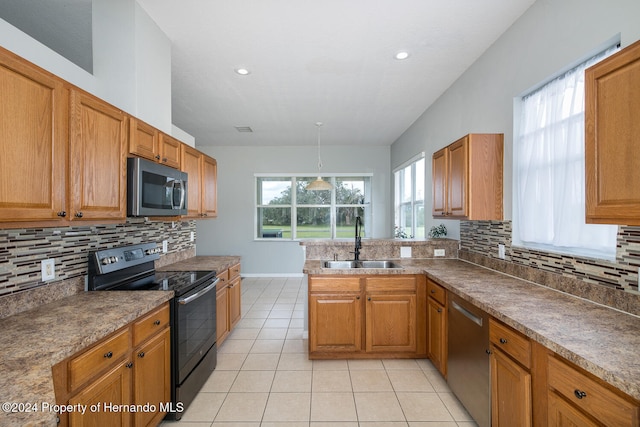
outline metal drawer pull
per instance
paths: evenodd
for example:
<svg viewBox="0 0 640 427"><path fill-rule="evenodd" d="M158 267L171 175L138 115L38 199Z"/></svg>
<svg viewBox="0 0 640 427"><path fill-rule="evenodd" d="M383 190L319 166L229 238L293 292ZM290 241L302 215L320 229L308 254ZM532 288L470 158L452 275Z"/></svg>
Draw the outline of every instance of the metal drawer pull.
<svg viewBox="0 0 640 427"><path fill-rule="evenodd" d="M144 352L140 352L138 355L139 358L143 358L145 355L145 353Z"/></svg>
<svg viewBox="0 0 640 427"><path fill-rule="evenodd" d="M585 398L587 396L586 392L576 389L574 392L574 396L575 394L576 398L581 399Z"/></svg>
<svg viewBox="0 0 640 427"><path fill-rule="evenodd" d="M113 355L114 354L110 351L104 354L105 359L106 358L111 358Z"/></svg>
<svg viewBox="0 0 640 427"><path fill-rule="evenodd" d="M133 367L133 362L128 362L125 366L130 369Z"/></svg>
<svg viewBox="0 0 640 427"><path fill-rule="evenodd" d="M505 344L507 343L507 340L503 338L501 338L499 339L500 343Z"/></svg>

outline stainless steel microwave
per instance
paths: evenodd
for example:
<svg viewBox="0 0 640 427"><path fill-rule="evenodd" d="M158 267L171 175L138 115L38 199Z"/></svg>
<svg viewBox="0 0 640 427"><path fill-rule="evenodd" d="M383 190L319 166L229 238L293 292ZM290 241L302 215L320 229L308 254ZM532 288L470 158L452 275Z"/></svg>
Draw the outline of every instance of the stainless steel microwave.
<svg viewBox="0 0 640 427"><path fill-rule="evenodd" d="M147 216L172 216L185 215L187 211L187 195L188 175L181 171L140 158L127 158L127 215L136 217Z"/></svg>

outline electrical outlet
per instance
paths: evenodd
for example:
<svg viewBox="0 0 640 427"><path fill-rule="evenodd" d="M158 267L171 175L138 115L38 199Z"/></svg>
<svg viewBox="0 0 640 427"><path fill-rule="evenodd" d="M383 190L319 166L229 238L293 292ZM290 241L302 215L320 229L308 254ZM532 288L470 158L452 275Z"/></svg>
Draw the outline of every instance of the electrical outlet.
<svg viewBox="0 0 640 427"><path fill-rule="evenodd" d="M193 242L194 242L195 238L195 232L191 231L190 234L190 241Z"/></svg>
<svg viewBox="0 0 640 427"><path fill-rule="evenodd" d="M162 245L162 251L163 253L167 253L168 251L168 242L167 240L163 240Z"/></svg>
<svg viewBox="0 0 640 427"><path fill-rule="evenodd" d="M505 253L505 245L503 244L499 244L498 247L498 254L499 258L504 260L506 256Z"/></svg>
<svg viewBox="0 0 640 427"><path fill-rule="evenodd" d="M412 247L408 246L409 247L404 247L404 246L400 248L400 257L403 258L411 258L412 254Z"/></svg>
<svg viewBox="0 0 640 427"><path fill-rule="evenodd" d="M42 281L47 281L55 279L55 260L53 259L48 259L41 261L41 271Z"/></svg>
<svg viewBox="0 0 640 427"><path fill-rule="evenodd" d="M444 257L445 255L445 249L434 249L434 256L437 257Z"/></svg>

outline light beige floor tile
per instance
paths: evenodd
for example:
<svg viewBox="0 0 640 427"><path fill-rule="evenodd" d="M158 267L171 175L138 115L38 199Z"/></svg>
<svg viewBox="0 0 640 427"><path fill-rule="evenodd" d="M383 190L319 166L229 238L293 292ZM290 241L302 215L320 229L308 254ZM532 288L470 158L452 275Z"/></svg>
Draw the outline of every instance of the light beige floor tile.
<svg viewBox="0 0 640 427"><path fill-rule="evenodd" d="M409 427L458 427L458 425L460 425L455 422L438 421L432 422L415 422L409 421Z"/></svg>
<svg viewBox="0 0 640 427"><path fill-rule="evenodd" d="M350 370L351 381L354 392L369 392L390 391L394 391L386 371L384 370Z"/></svg>
<svg viewBox="0 0 640 427"><path fill-rule="evenodd" d="M303 328L295 328L289 327L286 337L287 340L302 340L303 338L303 332L304 332Z"/></svg>
<svg viewBox="0 0 640 427"><path fill-rule="evenodd" d="M306 354L302 353L282 353L277 367L278 370L312 370L314 365L312 361L309 360Z"/></svg>
<svg viewBox="0 0 640 427"><path fill-rule="evenodd" d="M360 392L354 394L359 422L368 421L406 421L404 414L394 392Z"/></svg>
<svg viewBox="0 0 640 427"><path fill-rule="evenodd" d="M214 422L210 427L260 427L260 423L258 422L251 423L249 422ZM194 427L190 424L189 423L187 427ZM207 423L207 427L209 427L209 423L208 425Z"/></svg>
<svg viewBox="0 0 640 427"><path fill-rule="evenodd" d="M261 421L269 394L270 393L228 393L215 418L216 421Z"/></svg>
<svg viewBox="0 0 640 427"><path fill-rule="evenodd" d="M311 398L311 421L357 421L356 409L352 393L317 393L313 392Z"/></svg>
<svg viewBox="0 0 640 427"><path fill-rule="evenodd" d="M268 318L265 322L263 326L263 327L268 328L288 328L290 323L290 319L288 318Z"/></svg>
<svg viewBox="0 0 640 427"><path fill-rule="evenodd" d="M289 325L290 328L297 328L304 329L304 319L302 318L292 318Z"/></svg>
<svg viewBox="0 0 640 427"><path fill-rule="evenodd" d="M226 339L223 343L218 349L218 353L233 353L238 354L245 353L249 353L253 344L253 340L237 339Z"/></svg>
<svg viewBox="0 0 640 427"><path fill-rule="evenodd" d="M230 334L227 339L240 340L255 340L260 332L260 328L234 328ZM223 343L223 347L224 345L226 343Z"/></svg>
<svg viewBox="0 0 640 427"><path fill-rule="evenodd" d="M268 319L287 319L288 321L291 319L293 311L292 309L286 310L280 310L272 309L268 317Z"/></svg>
<svg viewBox="0 0 640 427"><path fill-rule="evenodd" d="M271 310L263 310L251 309L245 314L245 318L250 319L267 319L269 315L270 311Z"/></svg>
<svg viewBox="0 0 640 427"><path fill-rule="evenodd" d="M190 427L209 427L212 425L211 422L188 422L182 423L174 421L168 420L169 421L164 421L159 424L160 427L176 427L188 425L186 426ZM357 427L357 423L356 426Z"/></svg>
<svg viewBox="0 0 640 427"><path fill-rule="evenodd" d="M356 422L317 422L313 421L310 423L310 427L357 427L360 425Z"/></svg>
<svg viewBox="0 0 640 427"><path fill-rule="evenodd" d="M429 371L428 369L423 371L436 392L449 392L451 391L446 381L442 376L437 370Z"/></svg>
<svg viewBox="0 0 640 427"><path fill-rule="evenodd" d="M304 317L304 310L294 310L292 315L292 319L303 319Z"/></svg>
<svg viewBox="0 0 640 427"><path fill-rule="evenodd" d="M293 311L295 307L295 304L290 303L286 304L276 303L278 304L274 304L273 309L276 310L289 310Z"/></svg>
<svg viewBox="0 0 640 427"><path fill-rule="evenodd" d="M348 370L348 365L346 360L313 360L313 370Z"/></svg>
<svg viewBox="0 0 640 427"><path fill-rule="evenodd" d="M284 344L284 340L274 340L256 339L249 353L281 353Z"/></svg>
<svg viewBox="0 0 640 427"><path fill-rule="evenodd" d="M262 328L264 323L265 323L265 319L246 318L246 316L242 316L244 317L236 324L235 328Z"/></svg>
<svg viewBox="0 0 640 427"><path fill-rule="evenodd" d="M453 417L457 421L473 421L473 419L467 411L462 404L456 397L453 393L440 392L438 395Z"/></svg>
<svg viewBox="0 0 640 427"><path fill-rule="evenodd" d="M273 381L275 371L250 371L240 371L237 376L229 392L270 392Z"/></svg>
<svg viewBox="0 0 640 427"><path fill-rule="evenodd" d="M363 360L348 360L348 366L350 370L376 370L378 369L383 371L384 367L381 360L371 359L365 359Z"/></svg>
<svg viewBox="0 0 640 427"><path fill-rule="evenodd" d="M308 340L302 339L286 339L284 346L282 350L283 353L308 353Z"/></svg>
<svg viewBox="0 0 640 427"><path fill-rule="evenodd" d="M231 371L215 369L210 376L203 386L200 392L227 392L230 390L233 383L238 373L238 370Z"/></svg>
<svg viewBox="0 0 640 427"><path fill-rule="evenodd" d="M309 421L310 417L310 401L311 393L277 393L271 392L269 397L263 419L263 421Z"/></svg>
<svg viewBox="0 0 640 427"><path fill-rule="evenodd" d="M416 362L419 365L420 369L425 370L436 371L437 369L436 368L429 359L417 359Z"/></svg>
<svg viewBox="0 0 640 427"><path fill-rule="evenodd" d="M227 353L229 354L221 353L217 353L217 361L215 370L229 370L236 371L240 370L248 354L239 354Z"/></svg>
<svg viewBox="0 0 640 427"><path fill-rule="evenodd" d="M257 353L253 354L248 354L242 366L241 370L276 370L280 356L279 354L262 354Z"/></svg>
<svg viewBox="0 0 640 427"><path fill-rule="evenodd" d="M227 393L210 393L200 392L191 403L184 413L182 415L181 421L188 422L199 421L212 423L225 399Z"/></svg>
<svg viewBox="0 0 640 427"><path fill-rule="evenodd" d="M458 421L457 424L458 427L478 427L477 423L476 423L473 421Z"/></svg>
<svg viewBox="0 0 640 427"><path fill-rule="evenodd" d="M412 421L455 421L454 420L447 408L436 393L424 393L402 392L398 392L397 395L399 401L406 416L407 420Z"/></svg>
<svg viewBox="0 0 640 427"><path fill-rule="evenodd" d="M413 370L420 369L419 365L415 359L386 359L382 361L382 362L386 370Z"/></svg>
<svg viewBox="0 0 640 427"><path fill-rule="evenodd" d="M360 422L359 425L361 427L407 427L409 423L399 421L393 422L389 421L391 422Z"/></svg>
<svg viewBox="0 0 640 427"><path fill-rule="evenodd" d="M290 393L294 392L303 393L310 393L312 384L312 371L309 370L305 371L276 371L275 377L271 389L272 392L283 392Z"/></svg>
<svg viewBox="0 0 640 427"><path fill-rule="evenodd" d="M263 328L259 334L257 339L263 339L267 340L280 339L285 340L288 328Z"/></svg>
<svg viewBox="0 0 640 427"><path fill-rule="evenodd" d="M313 373L312 392L353 392L349 372L344 370L340 371L335 371L315 370Z"/></svg>
<svg viewBox="0 0 640 427"><path fill-rule="evenodd" d="M309 427L309 423L308 421L286 422L281 421L277 421L275 422L263 422L259 425L262 427Z"/></svg>
<svg viewBox="0 0 640 427"><path fill-rule="evenodd" d="M433 387L422 370L393 370L387 371L388 376L395 391L418 392L435 392Z"/></svg>

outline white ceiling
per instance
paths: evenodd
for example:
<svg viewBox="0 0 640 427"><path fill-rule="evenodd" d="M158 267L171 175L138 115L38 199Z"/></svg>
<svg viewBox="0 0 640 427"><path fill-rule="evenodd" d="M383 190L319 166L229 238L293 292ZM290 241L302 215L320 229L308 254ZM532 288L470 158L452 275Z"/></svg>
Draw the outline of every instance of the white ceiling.
<svg viewBox="0 0 640 427"><path fill-rule="evenodd" d="M316 122L322 122L322 145L390 145L532 4L533 0L232 0L137 0L172 42L172 117L174 124L196 137L196 145L316 145ZM405 61L394 60L394 53L405 49L412 55ZM244 66L252 73L242 77L233 71ZM250 126L254 133L239 133L235 126Z"/></svg>

